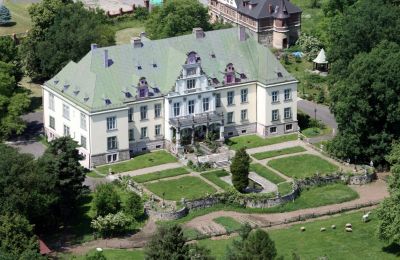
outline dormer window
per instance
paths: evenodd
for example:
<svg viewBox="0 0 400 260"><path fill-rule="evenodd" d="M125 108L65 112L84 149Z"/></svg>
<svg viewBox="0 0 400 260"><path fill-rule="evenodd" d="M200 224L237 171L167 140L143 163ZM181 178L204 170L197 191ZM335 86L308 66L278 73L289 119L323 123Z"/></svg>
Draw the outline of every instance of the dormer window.
<svg viewBox="0 0 400 260"><path fill-rule="evenodd" d="M111 104L111 100L107 98L105 99L104 100L106 105L110 105Z"/></svg>
<svg viewBox="0 0 400 260"><path fill-rule="evenodd" d="M70 85L67 83L65 83L63 87L63 92L67 90L68 89Z"/></svg>
<svg viewBox="0 0 400 260"><path fill-rule="evenodd" d="M155 63L153 63L152 66L153 68L157 68L157 64Z"/></svg>
<svg viewBox="0 0 400 260"><path fill-rule="evenodd" d="M281 72L277 72L277 76L280 78L284 76L283 75Z"/></svg>
<svg viewBox="0 0 400 260"><path fill-rule="evenodd" d="M137 68L138 70L142 70L142 66L140 65L138 65Z"/></svg>
<svg viewBox="0 0 400 260"><path fill-rule="evenodd" d="M225 72L225 76L224 78L225 84L230 84L235 83L235 70L232 63L229 63L226 67Z"/></svg>
<svg viewBox="0 0 400 260"><path fill-rule="evenodd" d="M247 77L244 73L240 73L240 78L243 79L247 79Z"/></svg>
<svg viewBox="0 0 400 260"><path fill-rule="evenodd" d="M197 62L198 58L196 52L191 52L188 54L187 63L188 64L195 64Z"/></svg>
<svg viewBox="0 0 400 260"><path fill-rule="evenodd" d="M143 88L139 90L139 97L141 98L146 97L146 89Z"/></svg>
<svg viewBox="0 0 400 260"><path fill-rule="evenodd" d="M80 90L76 88L73 92L74 95L77 96L79 94Z"/></svg>
<svg viewBox="0 0 400 260"><path fill-rule="evenodd" d="M131 98L132 96L133 95L129 92L125 92L125 97L127 98Z"/></svg>
<svg viewBox="0 0 400 260"><path fill-rule="evenodd" d="M197 75L196 74L196 68L190 68L186 70L187 74L187 76Z"/></svg>

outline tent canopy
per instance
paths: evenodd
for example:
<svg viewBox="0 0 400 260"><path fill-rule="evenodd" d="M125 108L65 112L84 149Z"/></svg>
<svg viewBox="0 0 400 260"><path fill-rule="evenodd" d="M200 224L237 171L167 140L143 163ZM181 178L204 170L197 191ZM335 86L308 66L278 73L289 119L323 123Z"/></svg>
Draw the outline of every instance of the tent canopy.
<svg viewBox="0 0 400 260"><path fill-rule="evenodd" d="M326 59L326 57L324 49L321 49L318 55L313 61L314 63L321 64L326 64L329 62Z"/></svg>

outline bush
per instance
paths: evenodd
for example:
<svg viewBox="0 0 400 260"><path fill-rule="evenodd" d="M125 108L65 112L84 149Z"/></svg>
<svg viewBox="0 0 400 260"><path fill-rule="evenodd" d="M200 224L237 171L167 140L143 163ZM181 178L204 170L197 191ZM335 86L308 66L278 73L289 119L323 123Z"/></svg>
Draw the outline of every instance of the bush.
<svg viewBox="0 0 400 260"><path fill-rule="evenodd" d="M125 233L128 228L131 224L132 223L132 219L130 218L122 212L121 211L115 214L108 214L105 216L99 216L91 222L91 226L97 233L103 237L107 237L120 234Z"/></svg>
<svg viewBox="0 0 400 260"><path fill-rule="evenodd" d="M250 158L245 149L246 148L240 148L236 153L232 161L232 163L230 167L230 170L232 174L232 181L233 185L239 192L243 192L245 190L249 183L249 179L248 179L250 163Z"/></svg>
<svg viewBox="0 0 400 260"><path fill-rule="evenodd" d="M316 37L309 35L305 33L302 33L296 43L296 44L300 46L304 53L306 53L308 60L310 61L316 57L323 46L322 42Z"/></svg>
<svg viewBox="0 0 400 260"><path fill-rule="evenodd" d="M97 216L104 216L110 214L114 214L118 212L121 208L121 199L115 188L114 184L110 183L105 183L107 184L101 184L97 186L95 191L94 194L93 205Z"/></svg>
<svg viewBox="0 0 400 260"><path fill-rule="evenodd" d="M144 214L143 207L143 203L141 197L137 194L133 192L129 192L128 195L128 196L124 205L124 212L128 215L137 220L139 218Z"/></svg>
<svg viewBox="0 0 400 260"><path fill-rule="evenodd" d="M0 25L6 25L10 23L11 21L11 15L9 9L4 5L0 4Z"/></svg>

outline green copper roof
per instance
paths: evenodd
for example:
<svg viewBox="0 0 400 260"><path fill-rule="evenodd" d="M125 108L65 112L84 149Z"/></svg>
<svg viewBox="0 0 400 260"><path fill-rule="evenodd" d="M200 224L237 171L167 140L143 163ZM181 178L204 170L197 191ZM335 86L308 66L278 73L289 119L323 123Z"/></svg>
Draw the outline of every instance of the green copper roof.
<svg viewBox="0 0 400 260"><path fill-rule="evenodd" d="M228 63L232 63L238 73L244 73L249 81L258 81L265 84L270 84L295 80L276 59L269 49L259 44L256 37L248 32L246 41L239 41L237 28L205 32L205 37L197 40L194 34L152 41L145 38L141 40L144 45L140 48L134 48L132 44L121 45L99 48L91 51L77 63L71 62L50 80L44 84L89 111L96 111L124 106L125 102L135 100L131 99L127 100L124 93L127 89L134 97L136 93L136 87L141 77L145 77L151 87L158 87L164 95L174 89L176 79L179 77L188 53L192 51L196 52L201 59L201 66L206 75L217 78L222 83L224 75L223 73ZM104 53L107 49L111 65L107 68L104 64ZM109 99L111 104L106 105L105 99ZM283 75L278 78L278 71Z"/></svg>

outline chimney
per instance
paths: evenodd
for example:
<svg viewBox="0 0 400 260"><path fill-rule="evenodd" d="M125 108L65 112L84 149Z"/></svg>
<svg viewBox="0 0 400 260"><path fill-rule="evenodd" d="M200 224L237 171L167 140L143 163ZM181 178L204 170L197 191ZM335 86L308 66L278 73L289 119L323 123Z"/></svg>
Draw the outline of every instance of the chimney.
<svg viewBox="0 0 400 260"><path fill-rule="evenodd" d="M95 50L96 48L97 50L98 45L96 43L92 43L91 46L91 51Z"/></svg>
<svg viewBox="0 0 400 260"><path fill-rule="evenodd" d="M134 48L140 48L144 45L143 44L140 37L132 37L131 39L131 43Z"/></svg>
<svg viewBox="0 0 400 260"><path fill-rule="evenodd" d="M104 51L104 67L107 68L109 67L109 60L108 51L106 48Z"/></svg>
<svg viewBox="0 0 400 260"><path fill-rule="evenodd" d="M205 36L204 32L202 28L196 27L198 28L193 28L193 31L192 31L196 38L196 39L200 39L205 37Z"/></svg>
<svg viewBox="0 0 400 260"><path fill-rule="evenodd" d="M246 36L245 27L243 26L239 26L238 33L239 31L239 41L244 41L246 40Z"/></svg>

